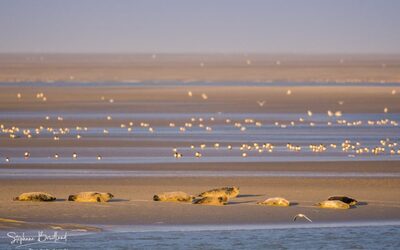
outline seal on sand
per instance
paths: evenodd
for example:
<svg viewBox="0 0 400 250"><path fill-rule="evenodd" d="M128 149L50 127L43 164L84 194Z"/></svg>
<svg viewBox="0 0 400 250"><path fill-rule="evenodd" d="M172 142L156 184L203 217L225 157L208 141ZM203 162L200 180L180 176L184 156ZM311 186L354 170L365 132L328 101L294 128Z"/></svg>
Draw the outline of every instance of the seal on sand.
<svg viewBox="0 0 400 250"><path fill-rule="evenodd" d="M261 202L256 203L260 205L277 206L290 206L290 202L287 200L283 198L279 197L272 197L274 198L270 198L262 202Z"/></svg>
<svg viewBox="0 0 400 250"><path fill-rule="evenodd" d="M81 192L79 193L74 195L70 195L68 199L69 201L82 202L107 202L113 198L114 197L111 193L91 192Z"/></svg>
<svg viewBox="0 0 400 250"><path fill-rule="evenodd" d="M194 198L194 196L192 196L184 192L178 191L176 192L166 192L159 194L154 195L153 198L154 201L158 201L175 202L192 202L192 201Z"/></svg>
<svg viewBox="0 0 400 250"><path fill-rule="evenodd" d="M238 196L239 192L239 188L234 186L232 187L226 187L214 189L199 194L200 197L223 197L225 196L230 199L230 198L234 198Z"/></svg>
<svg viewBox="0 0 400 250"><path fill-rule="evenodd" d="M52 201L56 200L56 197L50 194L42 192L29 192L27 193L23 193L17 197L16 197L12 200L19 201Z"/></svg>

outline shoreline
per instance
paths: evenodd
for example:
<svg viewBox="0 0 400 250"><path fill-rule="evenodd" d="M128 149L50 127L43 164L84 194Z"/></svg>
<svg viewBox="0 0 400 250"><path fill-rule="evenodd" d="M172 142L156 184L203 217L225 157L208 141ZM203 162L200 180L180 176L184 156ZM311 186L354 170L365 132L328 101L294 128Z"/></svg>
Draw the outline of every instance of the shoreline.
<svg viewBox="0 0 400 250"><path fill-rule="evenodd" d="M182 224L156 225L150 225L146 224L140 225L116 225L108 224L104 225L94 224L90 225L72 224L48 224L42 223L33 224L37 227L30 227L0 228L0 232L8 232L9 230L29 232L38 230L53 231L53 230L66 231L70 232L70 237L94 233L135 233L158 232L189 232L212 231L236 231L259 230L276 230L299 229L333 228L362 227L373 227L400 226L400 220L387 220L377 221L365 220L363 221L331 222L306 222L308 221L285 223L268 223L262 224L258 223L250 224Z"/></svg>

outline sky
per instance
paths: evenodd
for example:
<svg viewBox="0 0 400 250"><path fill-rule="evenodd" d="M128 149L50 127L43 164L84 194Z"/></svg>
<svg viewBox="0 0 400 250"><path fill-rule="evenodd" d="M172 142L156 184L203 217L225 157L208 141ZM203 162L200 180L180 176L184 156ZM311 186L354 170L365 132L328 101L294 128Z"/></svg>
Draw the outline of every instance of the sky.
<svg viewBox="0 0 400 250"><path fill-rule="evenodd" d="M400 0L201 0L31 0L0 0L0 53L26 52L43 53L295 53L299 54L340 53L357 53L366 54L375 53L400 54Z"/></svg>

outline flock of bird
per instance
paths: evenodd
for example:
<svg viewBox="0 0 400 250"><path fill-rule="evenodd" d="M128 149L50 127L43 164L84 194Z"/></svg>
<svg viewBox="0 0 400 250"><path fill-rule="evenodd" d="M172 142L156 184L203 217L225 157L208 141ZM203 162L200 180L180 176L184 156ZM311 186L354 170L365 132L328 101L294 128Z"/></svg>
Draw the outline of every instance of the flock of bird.
<svg viewBox="0 0 400 250"><path fill-rule="evenodd" d="M290 143L286 144L286 149L290 152L306 152L321 153L327 151L328 148L335 149L340 148L339 152L343 152L350 156L365 154L369 153L375 155L385 154L388 151L390 155L400 155L400 148L398 148L399 144L388 139L380 140L379 145L374 147L363 147L360 142L351 142L350 140L346 140L341 143L337 144L332 143L328 146L321 144L309 144L308 147L303 147L299 145L295 145ZM240 151L242 157L248 157L250 152L263 153L272 153L277 148L285 148L282 146L278 146L271 143L259 143L255 142L250 144L243 144L235 145L229 144L222 146L218 143L207 146L206 144L194 145L190 145L190 150L194 152L189 155L198 158L202 157L206 148L209 152L210 149L220 150L223 149L230 151L235 149ZM176 148L172 148L174 158L182 158L183 155L182 151L188 151L188 149L183 149L179 150Z"/></svg>
<svg viewBox="0 0 400 250"><path fill-rule="evenodd" d="M288 121L276 121L266 125L263 121L252 118L239 119L215 117L192 117L188 120L172 121L168 121L166 126L178 133L183 133L193 131L197 131L212 132L216 129L224 130L233 128L233 131L242 132L247 132L249 129L254 130L258 128L268 128L275 127L284 129L299 126L346 126L350 127L367 126L384 126L399 127L398 121L387 119L372 120L362 121L363 120L350 121L343 118L343 112L339 110L334 111L328 110L326 113L326 122L316 122L313 118L314 114L311 110L307 110L305 116L300 117L296 120ZM328 151L341 151L346 153L350 156L365 154L379 155L381 154L400 155L400 149L397 142L389 138L383 138L373 146L363 146L361 142L353 142L347 138L340 143L321 144L323 143L305 145L293 144L289 142L285 145L277 144L266 142L262 143L258 142L245 143L236 145L232 144L227 144L223 145L217 142L212 145L206 145L205 143L198 145L190 145L190 152L189 157L200 158L207 154L209 149L233 151L239 151L242 157L248 157L251 152L264 153L273 153L275 149L283 150L285 149L289 152L305 152L322 153ZM90 128L83 126L77 126L73 128L63 127L47 127L43 125L36 128L21 128L17 126L7 126L4 124L0 124L0 135L4 134L9 136L10 139L28 138L28 139L44 137L51 135L56 142L63 138L68 138L75 137L80 140ZM119 125L120 129L130 133L140 130L152 133L156 133L156 128L146 121L128 121ZM177 149L173 148L173 157L181 159L186 148ZM61 122L64 121L64 117L60 116L54 117L47 115L43 118L47 121L54 120ZM41 101L47 101L47 96L42 92L38 92L35 97ZM209 96L205 93L199 93L202 99L207 100ZM196 94L190 90L186 93L190 98ZM23 156L26 159L30 158L30 152L26 151ZM257 101L258 106L263 107L266 101ZM17 98L20 102L23 98L21 93L17 93ZM110 132L108 128L103 128L103 134L109 134ZM78 154L75 152L70 156L74 159L78 159ZM106 121L112 121L113 117L110 115L106 116ZM51 157L57 159L61 156L57 153ZM95 159L102 160L102 156L99 153ZM286 95L292 95L292 90L288 89ZM113 103L114 99L110 97L107 101ZM390 94L395 95L397 90L392 90ZM10 162L10 157L6 156L5 161ZM101 96L101 101L106 101L106 97ZM337 101L340 105L344 105L344 101ZM386 106L383 111L385 113L389 112Z"/></svg>

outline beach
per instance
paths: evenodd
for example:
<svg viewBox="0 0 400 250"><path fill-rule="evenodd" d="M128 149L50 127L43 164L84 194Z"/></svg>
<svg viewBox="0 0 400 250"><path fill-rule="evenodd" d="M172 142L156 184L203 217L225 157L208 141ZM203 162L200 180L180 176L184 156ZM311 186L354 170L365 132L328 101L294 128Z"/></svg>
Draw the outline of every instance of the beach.
<svg viewBox="0 0 400 250"><path fill-rule="evenodd" d="M305 214L315 222L322 223L332 222L395 221L400 220L399 208L400 204L398 198L400 194L398 178L292 178L278 177L274 178L244 177L187 177L183 178L169 177L154 177L142 178L88 178L53 179L15 180L1 180L3 193L1 198L0 217L30 222L60 224L76 224L96 226L101 228L105 225L118 227L118 225L128 226L141 225L155 226L188 225L205 225L270 224L283 224L292 223L295 215L301 213ZM169 191L182 191L192 194L198 194L210 188L235 185L240 187L241 193L237 198L231 200L228 205L221 207L194 205L189 203L155 202L151 199L154 194ZM360 205L347 211L338 211L313 207L313 204L326 199L330 196L344 194L356 198L360 201ZM115 195L114 201L102 204L75 203L66 200L70 194L76 193L83 190L92 190L110 192ZM48 192L59 198L56 202L47 203L13 202L12 198L20 193L34 190ZM256 205L257 202L276 196L283 196L292 202L293 206L285 208ZM308 221L300 221L296 223L305 223Z"/></svg>
<svg viewBox="0 0 400 250"><path fill-rule="evenodd" d="M317 1L307 0L286 2L280 1L168 1L107 1L101 0L61 1L0 1L0 209L0 249L333 249L400 249L400 32L399 1Z"/></svg>
<svg viewBox="0 0 400 250"><path fill-rule="evenodd" d="M0 86L0 115L3 128L19 127L19 131L2 130L0 144L0 180L2 195L0 199L0 224L2 229L54 228L96 230L126 226L154 226L261 225L306 224L307 220L293 221L295 214L304 213L316 223L396 222L400 220L400 175L398 148L399 93L400 85L308 84L278 84L264 83L247 86L243 84L216 83L215 86L203 83L112 83L34 83L5 83ZM157 202L152 200L154 194L171 191L182 191L195 195L210 189L225 186L239 186L241 195L230 200L226 206L204 206L187 203ZM321 209L313 205L333 195L346 195L357 199L360 204L348 210ZM68 201L68 196L83 191L111 192L115 197L108 203L79 203ZM47 192L58 197L55 202L19 202L12 199L22 193L33 191ZM286 208L262 206L255 203L277 196L284 197L292 202L292 206ZM383 147L390 149L388 145L395 150L393 155L388 150L379 154L358 153L357 149ZM308 145L322 145L328 147L323 152L312 152ZM288 149L288 142L302 147L299 153ZM343 152L341 145L347 140L352 149ZM173 156L173 150L184 153L180 160ZM336 117L327 115L328 110L342 112ZM196 151L203 153L201 158L193 157ZM269 153L267 143L274 145ZM23 129L32 131L26 134L22 133ZM10 138L10 134L16 134L18 138ZM23 156L28 150L29 158Z"/></svg>

